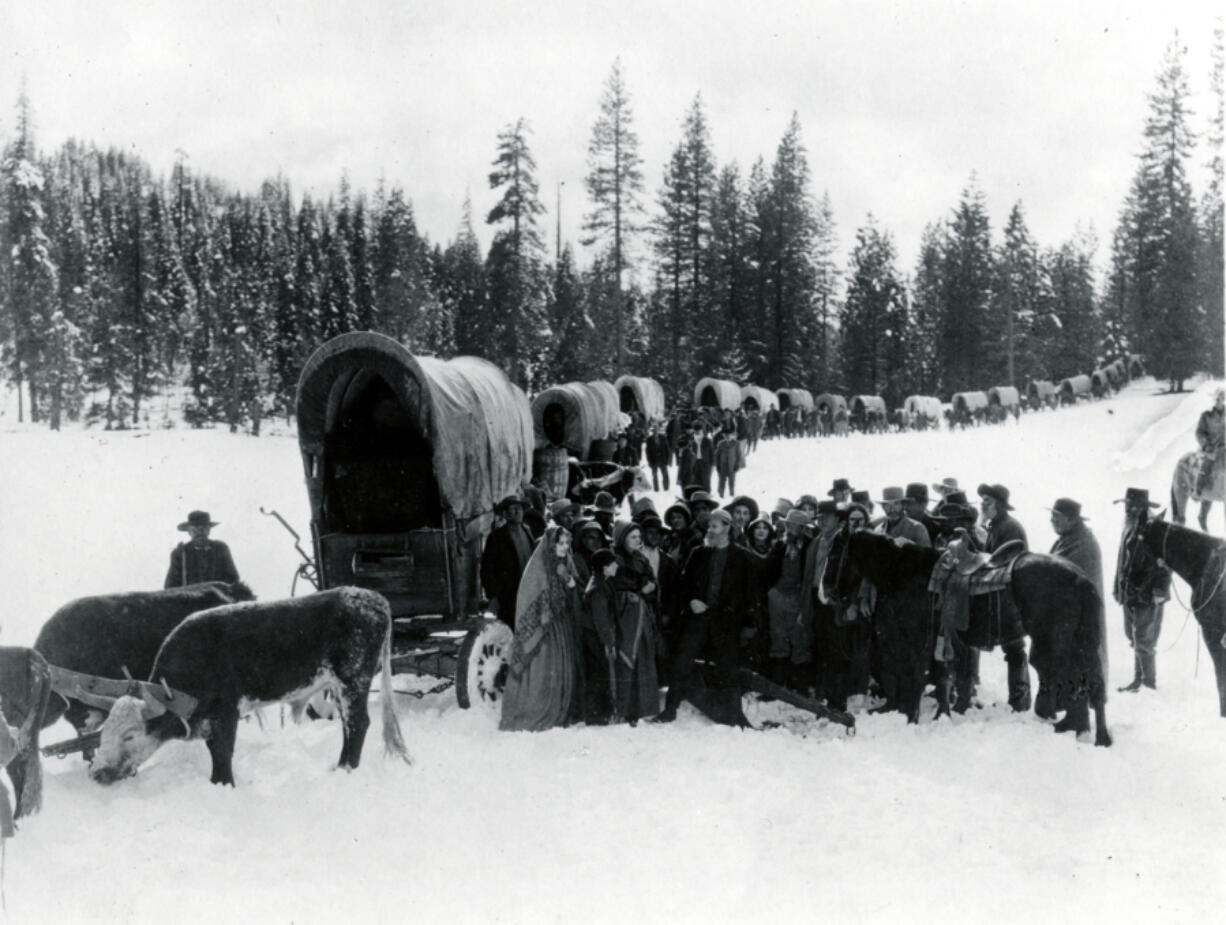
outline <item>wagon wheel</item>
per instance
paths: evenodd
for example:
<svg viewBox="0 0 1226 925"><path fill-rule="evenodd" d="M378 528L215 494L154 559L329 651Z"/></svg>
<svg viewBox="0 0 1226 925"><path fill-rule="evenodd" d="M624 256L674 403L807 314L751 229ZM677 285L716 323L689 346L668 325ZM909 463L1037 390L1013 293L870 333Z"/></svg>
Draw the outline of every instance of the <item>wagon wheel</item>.
<svg viewBox="0 0 1226 925"><path fill-rule="evenodd" d="M507 661L514 635L510 627L501 621L493 620L469 631L462 643L457 661L455 688L459 706L466 709L474 705L491 706L500 702L508 673Z"/></svg>

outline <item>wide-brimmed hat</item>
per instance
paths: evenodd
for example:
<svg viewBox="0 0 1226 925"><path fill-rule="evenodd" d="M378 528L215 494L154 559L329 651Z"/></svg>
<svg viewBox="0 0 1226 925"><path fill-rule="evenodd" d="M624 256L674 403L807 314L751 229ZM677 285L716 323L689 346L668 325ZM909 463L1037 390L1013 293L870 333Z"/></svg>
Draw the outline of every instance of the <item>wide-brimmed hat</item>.
<svg viewBox="0 0 1226 925"><path fill-rule="evenodd" d="M513 494L505 497L497 503L494 509L496 513L501 513L505 511L507 507L513 504L518 504L522 507L528 507L527 501L520 494Z"/></svg>
<svg viewBox="0 0 1226 925"><path fill-rule="evenodd" d="M668 507L664 513L664 518L667 520L671 514L675 511L682 513L686 517L687 524L693 522L693 516L689 505L682 501L677 501Z"/></svg>
<svg viewBox="0 0 1226 925"><path fill-rule="evenodd" d="M827 494L831 496L843 491L852 491L852 487L847 478L839 478L834 480L832 487Z"/></svg>
<svg viewBox="0 0 1226 925"><path fill-rule="evenodd" d="M870 512L873 510L874 503L870 496L870 493L866 490L853 491L851 498L851 503L860 505Z"/></svg>
<svg viewBox="0 0 1226 925"><path fill-rule="evenodd" d="M1010 492L1008 488L1000 484L989 484L985 483L978 486L977 493L981 497L990 497L997 501L1003 510L1008 511L1015 509L1009 503Z"/></svg>
<svg viewBox="0 0 1226 925"><path fill-rule="evenodd" d="M714 510L719 508L718 502L708 491L700 490L694 493L689 499L689 505L692 510L697 504L705 504Z"/></svg>
<svg viewBox="0 0 1226 925"><path fill-rule="evenodd" d="M734 498L728 504L724 506L724 509L730 512L737 506L743 506L748 508L751 512L750 521L756 520L759 516L759 506L755 500L747 496L742 495Z"/></svg>
<svg viewBox="0 0 1226 925"><path fill-rule="evenodd" d="M957 478L952 477L946 477L939 483L934 483L932 486L933 490L944 497L953 492L959 491L960 489Z"/></svg>
<svg viewBox="0 0 1226 925"><path fill-rule="evenodd" d="M703 490L702 484L691 484L683 487L682 492L683 498L688 502L692 497L696 493Z"/></svg>
<svg viewBox="0 0 1226 925"><path fill-rule="evenodd" d="M1125 497L1121 499L1116 499L1113 503L1123 503L1128 507L1142 507L1157 508L1160 506L1157 502L1149 501L1148 489L1134 488L1126 489Z"/></svg>
<svg viewBox="0 0 1226 925"><path fill-rule="evenodd" d="M636 520L647 513L658 514L653 500L648 497L643 497L635 500L631 506L631 517Z"/></svg>
<svg viewBox="0 0 1226 925"><path fill-rule="evenodd" d="M960 524L966 524L973 525L978 519L978 511L972 504L953 501L948 499L937 507L933 517L939 526L950 526ZM962 495L965 501L964 493L957 493Z"/></svg>
<svg viewBox="0 0 1226 925"><path fill-rule="evenodd" d="M883 505L888 503L901 502L905 497L903 488L900 486L889 486L882 489L881 497L877 500Z"/></svg>
<svg viewBox="0 0 1226 925"><path fill-rule="evenodd" d="M800 496L796 503L796 507L802 507L807 504L814 506L815 508L819 506L819 502L816 496L810 494L806 494Z"/></svg>
<svg viewBox="0 0 1226 925"><path fill-rule="evenodd" d="M186 531L191 527L206 527L211 528L217 526L218 522L212 521L208 512L199 510L195 510L190 512L186 520L178 525L178 531Z"/></svg>
<svg viewBox="0 0 1226 925"><path fill-rule="evenodd" d="M828 514L841 514L841 509L837 503L832 500L823 500L818 503L817 510L817 515Z"/></svg>
<svg viewBox="0 0 1226 925"><path fill-rule="evenodd" d="M663 533L669 532L660 517L653 511L647 512L635 520L639 527L644 531L651 528L656 529Z"/></svg>
<svg viewBox="0 0 1226 925"><path fill-rule="evenodd" d="M957 504L967 506L971 505L964 491L958 490L947 494L941 504Z"/></svg>
<svg viewBox="0 0 1226 925"><path fill-rule="evenodd" d="M906 487L904 494L904 499L918 501L926 505L929 501L929 494L927 485L924 483L909 483Z"/></svg>
<svg viewBox="0 0 1226 925"><path fill-rule="evenodd" d="M556 521L568 512L578 515L581 511L580 506L572 500L566 499L557 499L549 505L549 512L552 518Z"/></svg>
<svg viewBox="0 0 1226 925"><path fill-rule="evenodd" d="M1077 520L1088 520L1088 518L1083 517L1081 513L1081 504L1074 500L1069 498L1058 498L1049 510L1054 512L1058 512L1067 517Z"/></svg>
<svg viewBox="0 0 1226 925"><path fill-rule="evenodd" d="M785 518L794 508L793 503L787 499L783 498L779 498L776 502L773 509L773 514L777 514Z"/></svg>
<svg viewBox="0 0 1226 925"><path fill-rule="evenodd" d="M603 529L599 522L591 519L586 519L575 524L573 530L575 536L577 540L586 532L596 532L603 540L604 534Z"/></svg>
<svg viewBox="0 0 1226 925"><path fill-rule="evenodd" d="M611 550L606 548L602 548L597 550L593 553L591 562L593 571L598 572L613 563L617 561L615 553Z"/></svg>
<svg viewBox="0 0 1226 925"><path fill-rule="evenodd" d="M791 525L803 527L812 523L812 516L798 507L788 512L785 519L785 525Z"/></svg>
<svg viewBox="0 0 1226 925"><path fill-rule="evenodd" d="M609 492L601 491L596 494L592 507L592 510L607 513L616 513L618 504Z"/></svg>

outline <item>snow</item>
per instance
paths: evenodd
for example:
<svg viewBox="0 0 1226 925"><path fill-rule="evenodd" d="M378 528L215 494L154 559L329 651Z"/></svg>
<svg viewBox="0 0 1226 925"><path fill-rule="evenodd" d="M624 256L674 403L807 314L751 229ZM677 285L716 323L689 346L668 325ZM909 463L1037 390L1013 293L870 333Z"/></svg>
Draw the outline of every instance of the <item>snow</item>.
<svg viewBox="0 0 1226 925"><path fill-rule="evenodd" d="M1158 693L1112 694L1107 711L1116 745L1106 750L1056 734L1032 714L1014 716L1005 705L1005 665L999 651L982 656L984 710L908 728L901 716L859 716L856 737L775 704L748 703L750 718L781 721L780 727L751 733L714 726L686 706L673 726L562 729L539 734L499 734L492 713L457 708L452 691L396 701L414 765L383 759L375 710L361 768L351 773L333 771L341 740L336 723L283 724L275 708L240 727L233 789L210 786L208 753L200 742L168 744L134 778L105 788L89 780L79 759L46 760L45 808L9 843L5 878L8 922L310 922L388 919L471 922L790 921L884 922L1213 921L1226 903L1220 844L1226 821L1226 721L1219 719L1212 671L1193 621L1172 601L1160 643ZM245 579L263 600L286 596L298 558L288 534L258 508L277 509L305 535L309 515L296 441L287 432L255 438L218 431L50 432L16 422L11 402L0 416L0 556L5 600L0 615L5 645L29 645L54 609L78 595L160 586L179 522L193 507L210 510ZM771 506L777 496L824 492L839 475L876 494L886 485L956 476L971 492L980 481L1005 483L1036 550L1052 542L1046 507L1063 494L1082 501L1111 578L1123 513L1111 502L1136 485L1164 503L1174 462L1194 445L1193 429L1217 382L1172 397L1147 378L1106 401L1024 416L1020 422L964 431L763 443L738 480L738 489ZM1113 688L1132 677L1120 608L1108 601ZM45 743L71 735L62 723L45 732ZM1222 534L1222 509L1214 508L1210 527Z"/></svg>

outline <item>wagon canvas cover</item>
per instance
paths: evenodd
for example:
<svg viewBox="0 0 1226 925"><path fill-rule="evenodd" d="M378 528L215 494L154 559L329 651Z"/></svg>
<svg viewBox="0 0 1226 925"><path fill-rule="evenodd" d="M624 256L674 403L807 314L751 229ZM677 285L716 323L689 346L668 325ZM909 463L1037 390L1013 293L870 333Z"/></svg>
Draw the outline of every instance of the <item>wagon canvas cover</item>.
<svg viewBox="0 0 1226 925"><path fill-rule="evenodd" d="M394 339L372 332L356 332L336 337L319 347L306 363L299 381L297 409L299 445L304 455L324 455L328 436L345 412L347 400L377 376L385 382L417 428L430 442L433 471L442 501L471 532L474 527L482 533L497 501L519 490L531 475L532 421L526 397L497 366L476 357L460 357L450 360L414 356ZM311 497L313 510L318 513L321 498Z"/></svg>

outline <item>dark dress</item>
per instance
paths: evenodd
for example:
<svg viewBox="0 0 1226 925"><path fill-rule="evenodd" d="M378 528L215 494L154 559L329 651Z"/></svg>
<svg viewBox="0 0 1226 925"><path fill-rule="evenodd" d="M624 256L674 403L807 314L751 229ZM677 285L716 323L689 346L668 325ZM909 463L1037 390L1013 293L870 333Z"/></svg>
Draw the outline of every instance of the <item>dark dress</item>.
<svg viewBox="0 0 1226 925"><path fill-rule="evenodd" d="M226 544L216 540L209 540L199 545L189 541L177 545L171 554L169 567L163 588L168 589L209 581L237 582L239 577L230 552Z"/></svg>

